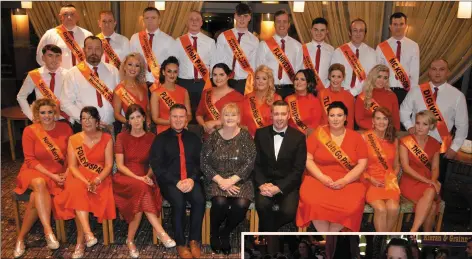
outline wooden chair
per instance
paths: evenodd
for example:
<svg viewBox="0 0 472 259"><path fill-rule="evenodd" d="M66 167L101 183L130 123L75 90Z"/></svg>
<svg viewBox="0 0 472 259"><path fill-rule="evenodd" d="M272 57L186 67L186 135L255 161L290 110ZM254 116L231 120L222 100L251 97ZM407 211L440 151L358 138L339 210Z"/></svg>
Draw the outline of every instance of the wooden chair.
<svg viewBox="0 0 472 259"><path fill-rule="evenodd" d="M402 196L401 195L400 206L400 212L397 223L396 230L396 231L401 232L403 221L405 214L408 214L405 222L409 222L411 219L411 217L414 213L414 203L407 199ZM445 207L445 201L441 200L436 218L436 223L434 231L436 232L440 232L441 230L444 213Z"/></svg>

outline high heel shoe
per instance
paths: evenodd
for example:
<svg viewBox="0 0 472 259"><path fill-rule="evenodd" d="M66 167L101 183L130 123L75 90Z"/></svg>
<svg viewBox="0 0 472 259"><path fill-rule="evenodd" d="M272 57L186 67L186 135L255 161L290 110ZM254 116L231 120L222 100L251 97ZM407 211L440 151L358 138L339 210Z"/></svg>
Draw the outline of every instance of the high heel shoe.
<svg viewBox="0 0 472 259"><path fill-rule="evenodd" d="M135 245L134 242L127 240L126 239L126 243L128 247L129 251L129 253L130 257L134 258L138 258L139 257L139 253L138 250L137 250ZM131 248L131 244L132 245L134 246L134 249Z"/></svg>
<svg viewBox="0 0 472 259"><path fill-rule="evenodd" d="M210 245L213 252L213 253L217 254L221 253L221 241L219 237L217 236L211 236L210 239Z"/></svg>
<svg viewBox="0 0 472 259"><path fill-rule="evenodd" d="M91 247L95 245L96 243L97 245L98 240L94 237L93 233L85 233L85 239L86 245L87 247Z"/></svg>
<svg viewBox="0 0 472 259"><path fill-rule="evenodd" d="M60 244L57 240L54 234L52 233L50 233L45 236L45 238L47 243L47 247L52 250L55 250L59 248Z"/></svg>
<svg viewBox="0 0 472 259"><path fill-rule="evenodd" d="M77 244L73 253L71 257L73 259L78 259L83 257L85 252L85 245L83 244Z"/></svg>
<svg viewBox="0 0 472 259"><path fill-rule="evenodd" d="M175 247L176 246L176 242L165 232L160 232L162 233L157 233L157 236L158 238L164 246L164 247L169 248ZM166 240L162 240L166 237L168 238Z"/></svg>
<svg viewBox="0 0 472 259"><path fill-rule="evenodd" d="M13 254L14 258L18 258L24 255L26 249L24 241L17 240Z"/></svg>

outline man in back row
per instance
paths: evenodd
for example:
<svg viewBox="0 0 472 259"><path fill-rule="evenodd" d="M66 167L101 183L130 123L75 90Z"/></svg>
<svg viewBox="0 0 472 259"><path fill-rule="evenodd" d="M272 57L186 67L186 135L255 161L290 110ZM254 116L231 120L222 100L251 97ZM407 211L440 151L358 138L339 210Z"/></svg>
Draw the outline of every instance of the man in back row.
<svg viewBox="0 0 472 259"><path fill-rule="evenodd" d="M116 22L114 15L112 11L106 10L99 13L98 25L101 30L101 32L96 36L101 39L104 51L104 55L102 57L102 62L108 63L114 65L119 71L121 63L130 52L129 44L129 40L124 36L115 32Z"/></svg>

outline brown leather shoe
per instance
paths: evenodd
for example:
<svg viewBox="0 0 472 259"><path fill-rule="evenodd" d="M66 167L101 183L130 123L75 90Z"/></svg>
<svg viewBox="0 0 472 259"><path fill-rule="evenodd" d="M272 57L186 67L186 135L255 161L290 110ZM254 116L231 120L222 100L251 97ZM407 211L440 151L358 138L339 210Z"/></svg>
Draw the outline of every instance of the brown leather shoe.
<svg viewBox="0 0 472 259"><path fill-rule="evenodd" d="M201 250L199 242L195 240L193 240L189 242L191 253L194 259L195 258L200 258L201 254Z"/></svg>
<svg viewBox="0 0 472 259"><path fill-rule="evenodd" d="M180 258L185 259L193 259L192 254L190 250L187 246L177 246L177 250Z"/></svg>

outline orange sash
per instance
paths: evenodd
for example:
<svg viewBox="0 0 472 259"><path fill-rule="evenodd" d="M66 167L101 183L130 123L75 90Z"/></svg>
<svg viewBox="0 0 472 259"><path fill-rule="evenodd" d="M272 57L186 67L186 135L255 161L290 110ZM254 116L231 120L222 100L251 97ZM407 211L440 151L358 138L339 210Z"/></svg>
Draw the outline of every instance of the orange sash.
<svg viewBox="0 0 472 259"><path fill-rule="evenodd" d="M347 43L340 46L341 50L357 77L360 81L364 81L366 79L366 75L365 71L356 55L354 54L352 50Z"/></svg>
<svg viewBox="0 0 472 259"><path fill-rule="evenodd" d="M293 83L295 76L295 72L288 58L285 53L279 46L273 37L271 37L271 38L265 41L270 50L278 62L283 68Z"/></svg>
<svg viewBox="0 0 472 259"><path fill-rule="evenodd" d="M101 33L96 36L102 40L102 44L104 52L107 58L113 62L114 66L118 69L120 69L121 62L118 55L117 54L113 49L102 33Z"/></svg>
<svg viewBox="0 0 472 259"><path fill-rule="evenodd" d="M366 132L365 131L364 136L367 141L368 145L367 144L368 149L372 151L376 156L378 161L382 166L386 172L385 175L385 190L390 190L388 189L400 191L396 174L394 173L393 169L388 167L387 161L387 157L381 145L378 140L378 138L372 130L370 130ZM369 177L366 172L363 176Z"/></svg>
<svg viewBox="0 0 472 259"><path fill-rule="evenodd" d="M188 57L193 64L193 65L199 72L205 82L204 89L204 90L213 88L212 87L210 76L210 73L205 64L201 58L198 53L193 47L188 34L187 34L180 37L181 44Z"/></svg>
<svg viewBox="0 0 472 259"><path fill-rule="evenodd" d="M308 128L303 122L299 109L298 101L296 97L293 95L289 96L288 95L287 99L289 106L291 115L291 119L294 121L298 128L298 129L304 133L306 133L306 132Z"/></svg>
<svg viewBox="0 0 472 259"><path fill-rule="evenodd" d="M120 99L125 105L129 107L131 105L137 103L136 99L126 90L124 85L120 83L117 87L116 86L115 92Z"/></svg>
<svg viewBox="0 0 472 259"><path fill-rule="evenodd" d="M216 107L214 105L211 100L212 95L212 91L210 90L208 90L205 95L205 103L208 113L209 114L210 114L213 119L213 120L217 120L220 118L220 114Z"/></svg>
<svg viewBox="0 0 472 259"><path fill-rule="evenodd" d="M35 123L31 125L31 129L32 128L35 135L40 141L39 141L41 144L56 162L62 165L64 165L64 163L65 157L60 149L51 137L47 133L42 127L40 124Z"/></svg>
<svg viewBox="0 0 472 259"><path fill-rule="evenodd" d="M371 98L370 110L373 114L374 113L376 109L380 107L380 105L376 102L374 98ZM365 102L365 95L366 94L362 93L358 96L362 99L361 100Z"/></svg>
<svg viewBox="0 0 472 259"><path fill-rule="evenodd" d="M332 140L329 134L325 131L324 127L318 127L316 130L316 136L318 140L322 143L329 152L338 162L345 170L349 172L350 171L355 167L355 163L354 165L351 160L345 152L333 141Z"/></svg>
<svg viewBox="0 0 472 259"><path fill-rule="evenodd" d="M251 116L257 128L261 128L264 127L265 123L263 118L261 114L260 115L260 110L258 109L257 104L256 96L252 95L254 96L249 97L248 102L249 100L249 107L251 112Z"/></svg>
<svg viewBox="0 0 472 259"><path fill-rule="evenodd" d="M113 97L113 92L107 87L103 81L99 78L92 74L92 70L84 63L86 62L82 62L77 65L77 67L86 80L107 100L111 103L112 103Z"/></svg>
<svg viewBox="0 0 472 259"><path fill-rule="evenodd" d="M388 43L388 41L385 41L381 43L380 42L379 46L389 65L392 69L393 70L396 77L401 83L403 87L406 91L409 91L411 84L409 77L405 70L401 64L396 57L392 49Z"/></svg>
<svg viewBox="0 0 472 259"><path fill-rule="evenodd" d="M326 115L328 115L327 108L328 110L328 107L331 103L332 102L330 97L328 93L328 91L327 89L319 92L321 101Z"/></svg>
<svg viewBox="0 0 472 259"><path fill-rule="evenodd" d="M60 110L60 102L59 100L46 84L42 78L40 74L39 69L34 69L36 70L33 70L28 73L33 82L38 89L44 97L54 100L56 104L58 110L58 114L61 114L67 121L69 118L69 116Z"/></svg>
<svg viewBox="0 0 472 259"><path fill-rule="evenodd" d="M159 80L160 70L160 66L152 50L151 46L147 37L147 35L146 31L143 31L139 32L139 40L148 66L151 71L151 72L157 82Z"/></svg>
<svg viewBox="0 0 472 259"><path fill-rule="evenodd" d="M442 144L440 149L440 153L445 153L451 145L452 141L452 137L447 127L446 122L436 102L433 97L433 93L429 84L430 83L425 83L420 85L420 87L424 102L427 109L433 113L437 119L437 128L442 140Z"/></svg>
<svg viewBox="0 0 472 259"><path fill-rule="evenodd" d="M319 90L326 88L325 87L320 77L317 72L309 54L309 52L306 44L303 44L302 48L303 52L303 61L305 68L311 69L314 73L316 82L316 89L320 89Z"/></svg>
<svg viewBox="0 0 472 259"><path fill-rule="evenodd" d="M227 42L233 53L234 58L237 60L241 67L248 75L246 81L244 94L246 95L252 92L253 91L254 83L254 72L250 65L249 61L246 56L234 34L233 30L228 30L224 32L223 33Z"/></svg>
<svg viewBox="0 0 472 259"><path fill-rule="evenodd" d="M71 53L75 56L79 63L85 61L85 56L81 48L70 34L67 29L64 25L60 25L55 28L57 33L58 33L61 38L66 44L69 49L70 49Z"/></svg>
<svg viewBox="0 0 472 259"><path fill-rule="evenodd" d="M172 106L173 105L177 103L177 101L173 99L169 92L166 91L164 87L162 87L158 89L158 93L160 98L166 105L169 109L169 111Z"/></svg>
<svg viewBox="0 0 472 259"><path fill-rule="evenodd" d="M418 144L413 137L414 136L408 135L401 139L402 143L407 147L408 151L412 153L416 160L420 162L427 170L427 171L431 173L431 163L427 154Z"/></svg>
<svg viewBox="0 0 472 259"><path fill-rule="evenodd" d="M84 149L84 138L83 133L79 133L70 137L70 141L75 152L76 156L76 158L83 167L90 172L94 174L100 174L103 170L103 166L98 164L90 163L87 158Z"/></svg>

